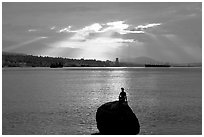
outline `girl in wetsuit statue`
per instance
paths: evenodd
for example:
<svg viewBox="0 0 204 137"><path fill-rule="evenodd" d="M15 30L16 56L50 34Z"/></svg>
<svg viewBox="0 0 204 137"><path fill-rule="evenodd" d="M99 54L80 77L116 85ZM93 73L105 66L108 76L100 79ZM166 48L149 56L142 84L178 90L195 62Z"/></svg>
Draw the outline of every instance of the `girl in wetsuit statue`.
<svg viewBox="0 0 204 137"><path fill-rule="evenodd" d="M127 99L126 92L124 92L124 88L121 88L122 91L120 92L119 97L119 103L127 103Z"/></svg>

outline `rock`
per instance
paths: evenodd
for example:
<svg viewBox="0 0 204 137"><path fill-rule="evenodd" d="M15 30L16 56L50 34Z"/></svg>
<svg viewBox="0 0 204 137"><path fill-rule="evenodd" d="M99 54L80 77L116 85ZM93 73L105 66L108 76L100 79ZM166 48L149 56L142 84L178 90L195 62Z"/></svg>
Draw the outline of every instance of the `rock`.
<svg viewBox="0 0 204 137"><path fill-rule="evenodd" d="M127 103L119 104L119 101L115 101L113 102L109 102L104 104L97 109L96 117L97 127L100 132L100 134L105 135L134 135L139 133L140 129L139 121L138 120L136 116L133 112L132 110Z"/></svg>

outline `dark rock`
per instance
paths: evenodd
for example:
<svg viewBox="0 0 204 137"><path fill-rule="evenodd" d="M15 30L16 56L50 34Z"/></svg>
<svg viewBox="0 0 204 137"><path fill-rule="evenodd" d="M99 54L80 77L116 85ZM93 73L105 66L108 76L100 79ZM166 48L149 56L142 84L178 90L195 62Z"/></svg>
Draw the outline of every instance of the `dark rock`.
<svg viewBox="0 0 204 137"><path fill-rule="evenodd" d="M104 104L97 109L96 117L97 127L100 132L100 134L105 135L134 135L139 133L140 129L140 127L139 122L136 116L133 112L132 110L127 103L119 104L119 101L115 101L113 102L109 102Z"/></svg>

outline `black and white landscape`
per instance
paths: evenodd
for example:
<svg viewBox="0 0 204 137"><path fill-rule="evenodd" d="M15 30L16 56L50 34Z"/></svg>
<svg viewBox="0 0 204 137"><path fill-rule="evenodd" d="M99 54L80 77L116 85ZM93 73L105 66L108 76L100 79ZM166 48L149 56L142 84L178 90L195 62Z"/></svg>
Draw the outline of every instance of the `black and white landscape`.
<svg viewBox="0 0 204 137"><path fill-rule="evenodd" d="M131 128L131 133L143 135L202 135L202 2L88 2L2 2L2 135L65 135L117 134L122 134L122 130L116 134L114 127L110 132L98 132L106 127L103 121L121 123L117 121L111 121L114 117L124 121L121 125L122 129L133 126L128 121L127 111L134 118L134 113L138 120L136 132ZM122 86L127 94L127 101L123 107L129 109L122 109L121 102L117 102ZM99 120L103 125L97 125L96 116L97 110L104 104L110 104L103 108L109 109L99 111ZM112 115L103 119L104 113Z"/></svg>

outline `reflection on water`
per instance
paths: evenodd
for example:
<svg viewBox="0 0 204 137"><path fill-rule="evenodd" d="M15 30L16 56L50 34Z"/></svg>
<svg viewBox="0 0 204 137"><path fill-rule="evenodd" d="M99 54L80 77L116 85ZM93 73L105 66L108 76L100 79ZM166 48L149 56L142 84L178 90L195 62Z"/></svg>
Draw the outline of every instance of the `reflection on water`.
<svg viewBox="0 0 204 137"><path fill-rule="evenodd" d="M89 75L88 81L90 81L88 89L88 90L92 90L90 91L91 92L87 91L88 95L87 94L89 104L95 104L97 103L110 101L117 100L118 98L119 93L121 92L120 89L122 87L128 87L127 83L125 82L127 81L125 75L127 75L128 72L119 70L120 71L105 71L107 72L101 71L95 71L92 76L92 74Z"/></svg>
<svg viewBox="0 0 204 137"><path fill-rule="evenodd" d="M141 130L140 134L201 134L202 116L202 107L201 103L202 87L201 69L173 68L154 69L140 68L66 68L60 69L38 68L16 68L14 69L3 69L2 82L2 92L3 133L6 134L89 134L97 132L95 117L97 108L104 103L118 99L121 87L124 87L127 93L128 101L129 105L137 116L140 122Z"/></svg>

